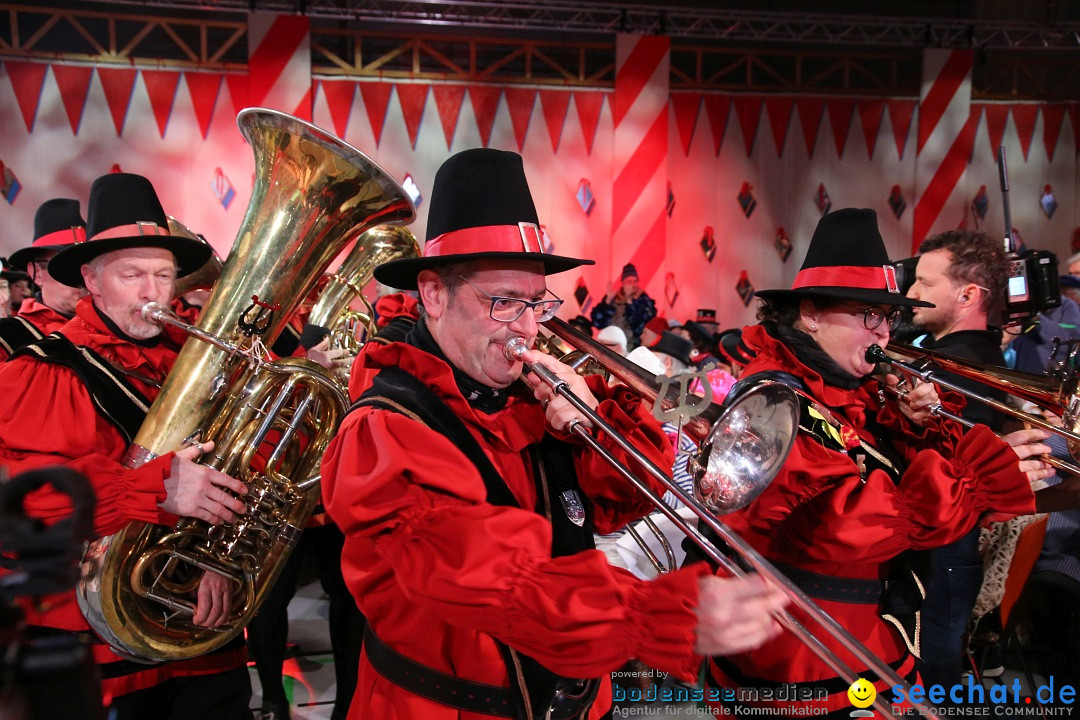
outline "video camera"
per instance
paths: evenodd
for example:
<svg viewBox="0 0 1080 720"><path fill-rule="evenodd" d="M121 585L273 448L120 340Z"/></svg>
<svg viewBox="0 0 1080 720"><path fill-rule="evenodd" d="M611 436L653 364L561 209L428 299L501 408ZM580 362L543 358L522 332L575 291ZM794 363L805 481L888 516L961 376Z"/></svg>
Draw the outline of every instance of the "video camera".
<svg viewBox="0 0 1080 720"><path fill-rule="evenodd" d="M26 627L17 598L38 597L72 590L79 578L79 564L84 543L93 535L94 494L88 480L79 473L59 466L22 473L8 480L0 478L0 599L0 717L18 720L52 720L56 719L103 720L105 716L98 673L85 638L77 633ZM49 526L26 515L23 502L28 494L48 484L71 500L72 513Z"/></svg>

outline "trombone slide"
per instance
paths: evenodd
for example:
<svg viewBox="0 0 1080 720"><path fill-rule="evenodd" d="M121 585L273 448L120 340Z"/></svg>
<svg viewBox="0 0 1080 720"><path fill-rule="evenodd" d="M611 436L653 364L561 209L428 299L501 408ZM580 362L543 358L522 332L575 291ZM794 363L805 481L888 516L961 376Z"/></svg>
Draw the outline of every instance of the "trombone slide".
<svg viewBox="0 0 1080 720"><path fill-rule="evenodd" d="M828 634L888 685L909 689L909 685L890 667L878 658L818 606L799 588L743 539L722 523L695 498L682 489L670 476L636 448L616 429L571 391L567 382L542 365L525 362L523 357L529 348L524 338L516 337L508 341L504 351L508 359L521 361L557 394L568 400L595 428L609 436L613 442L684 504L754 570L768 579ZM604 458L620 475L646 496L648 500L688 537L714 562L735 577L746 576L742 568L704 536L696 527L688 523L647 484L617 458L578 420L573 420L568 429ZM791 632L840 677L853 684L861 677L787 611L778 611L776 618L784 628ZM725 412L725 416L756 393L771 390L775 385L794 396L794 392L786 386L766 381L747 391ZM873 705L885 718L893 715L892 708L879 693ZM911 701L920 714L932 718L937 717L929 707ZM563 331L559 335L569 340Z"/></svg>

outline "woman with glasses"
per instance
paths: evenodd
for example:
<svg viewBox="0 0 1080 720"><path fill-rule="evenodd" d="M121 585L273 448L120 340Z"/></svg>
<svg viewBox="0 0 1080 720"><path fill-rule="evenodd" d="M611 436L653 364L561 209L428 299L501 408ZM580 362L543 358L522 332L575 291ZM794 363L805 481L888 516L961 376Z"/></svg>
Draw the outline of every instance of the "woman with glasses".
<svg viewBox="0 0 1080 720"><path fill-rule="evenodd" d="M939 402L954 408L958 396L937 393L933 385L923 383L901 397L885 392L866 356L870 346L885 346L901 318L901 308L933 306L901 294L872 210L841 209L821 218L791 289L760 291L759 325L743 328L742 341L756 352L732 392L767 377L795 387L802 401L800 428L792 453L770 486L747 507L723 518L870 650L912 683L919 644L916 614L922 587L904 552L943 545L967 533L985 513L1020 514L1033 512L1036 503L1028 482L1051 474L1040 460L1024 458L1048 451L1042 432L1024 431L1003 442L983 425L963 434L959 424L935 417L929 409ZM792 635L786 634L752 653L709 661L710 684L722 688L767 688L794 682L802 705L848 716L852 703L847 694L849 685ZM870 682L876 680L828 635L821 641ZM878 681L877 693L890 693L888 686Z"/></svg>

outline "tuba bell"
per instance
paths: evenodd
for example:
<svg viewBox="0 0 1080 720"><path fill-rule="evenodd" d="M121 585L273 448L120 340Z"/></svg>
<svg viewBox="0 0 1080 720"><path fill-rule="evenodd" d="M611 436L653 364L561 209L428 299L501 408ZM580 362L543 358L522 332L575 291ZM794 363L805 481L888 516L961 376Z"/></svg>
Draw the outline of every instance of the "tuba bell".
<svg viewBox="0 0 1080 720"><path fill-rule="evenodd" d="M358 331L364 330L369 338L375 331L373 309L363 294L363 289L372 279L376 267L390 260L420 256L420 247L414 235L407 228L389 225L381 225L369 229L360 234L352 251L348 254L335 273L330 274L328 281L315 303L308 318L308 323L330 331L330 349L344 348L353 356L360 351ZM364 304L366 312L351 310L350 306L355 300Z"/></svg>
<svg viewBox="0 0 1080 720"><path fill-rule="evenodd" d="M238 114L237 124L254 151L256 172L252 196L231 252L194 328L158 306L143 308L144 317L191 332L124 460L132 469L190 442L215 441L213 453L202 462L243 481L249 489L243 500L248 509L235 523L213 526L193 518L182 518L175 528L137 522L88 546L76 595L82 612L93 629L121 655L138 662L181 660L210 652L234 638L250 620L274 582L319 499L319 465L324 451L349 403L339 383L321 365L295 357L269 363L265 353L321 274L352 238L370 226L411 222L416 211L402 187L362 153L313 125L276 111L250 107ZM233 608L222 627L211 629L193 625L194 595L203 572L216 572L234 583Z"/></svg>

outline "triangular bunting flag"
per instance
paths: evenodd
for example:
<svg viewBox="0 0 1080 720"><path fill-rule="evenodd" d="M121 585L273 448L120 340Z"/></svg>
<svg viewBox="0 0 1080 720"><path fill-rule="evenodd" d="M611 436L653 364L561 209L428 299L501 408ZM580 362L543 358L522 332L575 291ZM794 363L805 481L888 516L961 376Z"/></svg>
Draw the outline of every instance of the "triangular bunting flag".
<svg viewBox="0 0 1080 720"><path fill-rule="evenodd" d="M715 155L719 156L723 143L729 116L731 100L730 96L725 95L707 94L704 98L704 103L713 137Z"/></svg>
<svg viewBox="0 0 1080 720"><path fill-rule="evenodd" d="M246 107L251 106L248 101L249 93L249 76L245 74L243 75L227 74L224 76L233 104L233 110L237 112Z"/></svg>
<svg viewBox="0 0 1080 720"><path fill-rule="evenodd" d="M415 149L419 128L424 112L429 86L425 84L396 83L395 86L412 148Z"/></svg>
<svg viewBox="0 0 1080 720"><path fill-rule="evenodd" d="M55 80L60 91L61 98L73 132L77 135L86 101L90 83L93 73L93 68L88 66L72 66L56 64L52 66Z"/></svg>
<svg viewBox="0 0 1080 720"><path fill-rule="evenodd" d="M98 74L118 138L121 135L133 90L137 72L134 68L117 68L101 66L97 68Z"/></svg>
<svg viewBox="0 0 1080 720"><path fill-rule="evenodd" d="M899 158L903 159L916 105L916 100L893 100L889 99L886 105Z"/></svg>
<svg viewBox="0 0 1080 720"><path fill-rule="evenodd" d="M433 85L432 90L448 149L450 149L456 129L465 92L465 87L461 85Z"/></svg>
<svg viewBox="0 0 1080 720"><path fill-rule="evenodd" d="M320 86L328 106L336 133L340 138L344 138L347 132L347 127L354 101L356 90L356 82L352 80L325 80L320 80Z"/></svg>
<svg viewBox="0 0 1080 720"><path fill-rule="evenodd" d="M758 96L741 95L733 98L733 105L742 131L747 157L751 155L757 135L762 102L762 98Z"/></svg>
<svg viewBox="0 0 1080 720"><path fill-rule="evenodd" d="M155 119L159 128L160 136L164 138L179 81L180 73L175 71L145 70L141 71Z"/></svg>
<svg viewBox="0 0 1080 720"><path fill-rule="evenodd" d="M794 99L786 96L773 96L765 99L764 103L767 116L768 116L778 156L782 158L794 103Z"/></svg>
<svg viewBox="0 0 1080 720"><path fill-rule="evenodd" d="M218 73L201 73L189 71L184 71L184 77L193 105L194 111L203 139L207 138L210 125L222 83L222 75Z"/></svg>
<svg viewBox="0 0 1080 720"><path fill-rule="evenodd" d="M1012 108L1012 116L1018 135L1025 161L1027 160L1033 137L1039 109L1037 105L1028 103L1014 104Z"/></svg>
<svg viewBox="0 0 1080 720"><path fill-rule="evenodd" d="M842 159L853 116L855 104L852 98L830 98L827 103L832 131L838 159Z"/></svg>
<svg viewBox="0 0 1080 720"><path fill-rule="evenodd" d="M817 97L801 97L796 99L796 106L802 129L805 143L809 157L813 158L817 138L825 106L825 98Z"/></svg>
<svg viewBox="0 0 1080 720"><path fill-rule="evenodd" d="M671 103L675 118L675 122L683 145L684 155L688 156L695 130L702 99L702 92L671 92Z"/></svg>
<svg viewBox="0 0 1080 720"><path fill-rule="evenodd" d="M992 154L995 158L999 148L1002 144L1009 113L1009 109L1008 105L1002 104L982 104L986 119L988 138ZM973 104L971 112L975 112L975 107Z"/></svg>
<svg viewBox="0 0 1080 720"><path fill-rule="evenodd" d="M857 105L869 159L873 159L875 149L885 108L885 101L881 99L859 99Z"/></svg>
<svg viewBox="0 0 1080 720"><path fill-rule="evenodd" d="M501 92L501 87L488 85L469 85L469 95L483 147L488 147L490 139Z"/></svg>
<svg viewBox="0 0 1080 720"><path fill-rule="evenodd" d="M296 117L302 120L311 121L312 117L313 92L312 85L309 84L306 90L293 109L291 114Z"/></svg>
<svg viewBox="0 0 1080 720"><path fill-rule="evenodd" d="M591 154L591 150L593 145L604 100L604 93L599 92L575 91L573 94L575 106L577 111L587 150L587 154Z"/></svg>
<svg viewBox="0 0 1080 720"><path fill-rule="evenodd" d="M519 152L523 151L524 144L526 139L537 92L535 88L506 87L504 91L513 129Z"/></svg>
<svg viewBox="0 0 1080 720"><path fill-rule="evenodd" d="M12 84L14 92L28 132L32 132L37 110L48 65L44 64L4 60L4 67Z"/></svg>
<svg viewBox="0 0 1080 720"><path fill-rule="evenodd" d="M1052 161L1058 144L1066 106L1059 104L1041 106L1044 123L1044 131L1043 135L1045 147L1049 161Z"/></svg>
<svg viewBox="0 0 1080 720"><path fill-rule="evenodd" d="M381 138L393 85L389 83L379 82L363 82L359 84L359 89L374 138L377 147Z"/></svg>
<svg viewBox="0 0 1080 720"><path fill-rule="evenodd" d="M557 153L560 140L570 99L570 92L561 90L540 90L539 93L541 105L550 139L553 152Z"/></svg>

